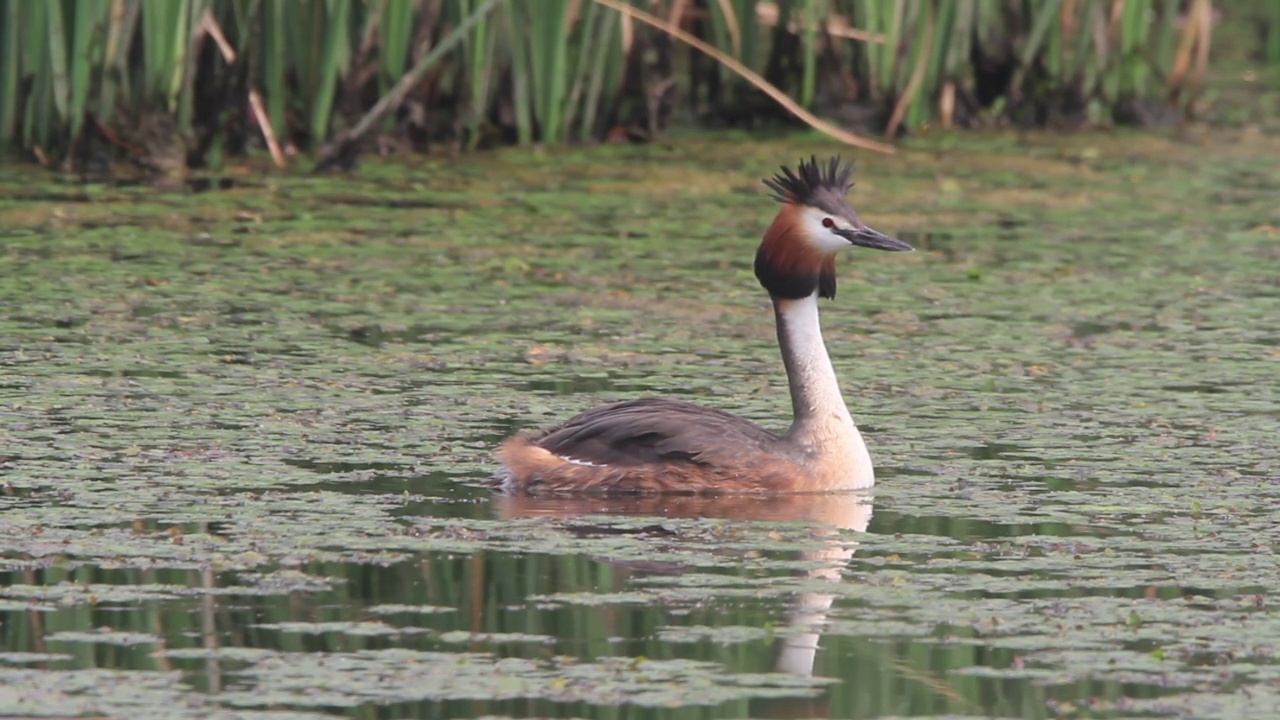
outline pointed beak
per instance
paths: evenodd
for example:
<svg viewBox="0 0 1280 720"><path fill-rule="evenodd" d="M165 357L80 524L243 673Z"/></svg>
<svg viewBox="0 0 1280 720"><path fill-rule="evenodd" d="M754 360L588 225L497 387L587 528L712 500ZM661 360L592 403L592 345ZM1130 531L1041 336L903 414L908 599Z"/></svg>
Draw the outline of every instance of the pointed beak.
<svg viewBox="0 0 1280 720"><path fill-rule="evenodd" d="M860 229L840 230L839 234L848 240L851 244L868 248L887 251L914 251L913 247L905 242L877 231L869 227L864 226Z"/></svg>

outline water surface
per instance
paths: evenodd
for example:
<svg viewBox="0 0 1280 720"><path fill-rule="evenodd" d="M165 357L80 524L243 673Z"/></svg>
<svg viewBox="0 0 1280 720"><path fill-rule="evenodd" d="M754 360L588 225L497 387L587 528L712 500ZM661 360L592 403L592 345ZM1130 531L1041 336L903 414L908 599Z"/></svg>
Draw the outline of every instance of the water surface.
<svg viewBox="0 0 1280 720"><path fill-rule="evenodd" d="M824 326L846 396L878 462L880 482L873 495L775 500L544 500L493 496L477 485L500 438L609 400L661 394L705 402L781 428L790 412L767 303L750 274L753 247L774 210L758 181L780 163L837 150L814 140L677 140L668 144L371 164L343 179L233 172L235 188L189 195L9 171L0 184L0 714L144 718L495 717L705 718L770 717L1274 717L1280 708L1276 599L1280 449L1280 174L1274 140L1225 132L1178 137L1005 135L923 138L896 158L862 157L852 200L871 224L917 244L916 254L850 253L841 259L839 296L824 306Z"/></svg>

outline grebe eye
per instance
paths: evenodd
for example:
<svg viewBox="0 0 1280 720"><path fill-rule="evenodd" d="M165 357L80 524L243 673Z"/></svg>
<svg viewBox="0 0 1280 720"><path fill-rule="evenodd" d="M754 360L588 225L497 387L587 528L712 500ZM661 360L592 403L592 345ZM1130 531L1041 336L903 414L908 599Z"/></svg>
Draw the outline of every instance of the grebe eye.
<svg viewBox="0 0 1280 720"><path fill-rule="evenodd" d="M834 227L835 223L833 219L829 217L823 217L822 224L824 227L829 229Z"/></svg>

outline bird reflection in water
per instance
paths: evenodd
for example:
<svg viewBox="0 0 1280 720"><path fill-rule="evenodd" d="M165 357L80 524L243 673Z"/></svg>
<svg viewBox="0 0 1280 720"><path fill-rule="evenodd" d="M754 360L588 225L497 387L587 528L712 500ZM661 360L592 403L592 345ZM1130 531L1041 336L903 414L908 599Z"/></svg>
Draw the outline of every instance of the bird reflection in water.
<svg viewBox="0 0 1280 720"><path fill-rule="evenodd" d="M567 530L585 535L618 533L657 534L666 546L682 542L678 525L663 526L662 519L721 519L749 523L799 523L818 544L815 548L798 552L796 557L807 569L799 573L799 579L841 583L841 571L856 550L857 543L849 534L865 532L873 513L872 497L864 492L823 494L688 496L665 495L595 496L585 495L535 496L520 494L494 496L495 510L500 519L544 517L567 521ZM795 594L788 604L785 624L788 629L775 643L775 671L812 677L822 629L837 593L810 591ZM766 716L787 716L794 712L809 714L821 710L811 702L791 700L785 702L771 701L758 709ZM605 525L591 526L590 516L624 516L654 518L652 525L622 529ZM650 574L681 574L688 569L675 562L650 561L642 563L625 563L628 570ZM703 543L704 537L683 538L686 543ZM774 529L761 525L761 535Z"/></svg>

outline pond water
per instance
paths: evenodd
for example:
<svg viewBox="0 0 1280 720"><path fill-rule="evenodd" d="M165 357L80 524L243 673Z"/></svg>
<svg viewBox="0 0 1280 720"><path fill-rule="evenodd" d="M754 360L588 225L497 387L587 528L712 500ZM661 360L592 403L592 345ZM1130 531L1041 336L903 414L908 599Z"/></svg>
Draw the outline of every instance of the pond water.
<svg viewBox="0 0 1280 720"><path fill-rule="evenodd" d="M232 188L190 195L66 180L11 168L0 181L0 715L142 718L515 717L672 718L803 717L1276 717L1280 712L1280 514L1280 141L1224 131L1183 136L977 134L918 139L895 157L861 157L852 201L868 221L917 245L916 254L846 253L836 300L823 304L824 327L845 394L878 463L874 494L773 499L647 498L625 500L495 497L481 487L499 439L606 401L656 394L695 399L783 428L790 410L766 298L750 274L754 246L775 209L758 180L802 156L839 151L818 139L677 139L665 144L368 163L357 176L338 178L231 172Z"/></svg>

